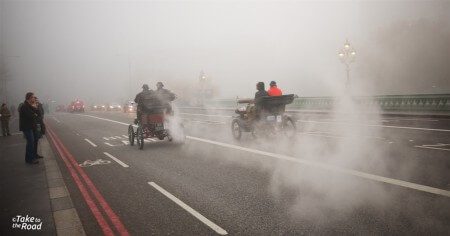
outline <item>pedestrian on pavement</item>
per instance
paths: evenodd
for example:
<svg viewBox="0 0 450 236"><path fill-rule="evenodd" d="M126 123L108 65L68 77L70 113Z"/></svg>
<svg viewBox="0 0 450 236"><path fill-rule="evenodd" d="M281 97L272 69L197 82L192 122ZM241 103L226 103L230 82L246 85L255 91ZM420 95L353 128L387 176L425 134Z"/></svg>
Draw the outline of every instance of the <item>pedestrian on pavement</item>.
<svg viewBox="0 0 450 236"><path fill-rule="evenodd" d="M34 150L37 158L43 158L43 156L39 155L37 149L38 151L39 140L45 133L45 125L43 119L44 121L44 109L42 103L41 104L39 100L36 96L37 116L37 123L38 129L35 136L34 145Z"/></svg>
<svg viewBox="0 0 450 236"><path fill-rule="evenodd" d="M2 132L3 136L11 136L9 128L9 122L11 115L11 114L7 107L5 103L4 102L1 106L0 111L0 116L1 114L0 120L1 118L1 124Z"/></svg>
<svg viewBox="0 0 450 236"><path fill-rule="evenodd" d="M22 131L25 137L27 142L26 147L25 162L29 164L35 164L39 163L36 151L35 144L36 137L38 133L38 108L36 102L36 98L32 92L28 92L26 95L25 100L20 107L19 116L19 125L20 131Z"/></svg>

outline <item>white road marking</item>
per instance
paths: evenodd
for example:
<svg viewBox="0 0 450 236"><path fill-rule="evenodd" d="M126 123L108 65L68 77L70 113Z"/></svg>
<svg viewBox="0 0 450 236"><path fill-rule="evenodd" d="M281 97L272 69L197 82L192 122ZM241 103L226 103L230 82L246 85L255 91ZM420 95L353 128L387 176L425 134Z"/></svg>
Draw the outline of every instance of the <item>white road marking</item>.
<svg viewBox="0 0 450 236"><path fill-rule="evenodd" d="M104 154L112 159L125 168L128 168L129 166L123 162L112 155L106 152L104 152Z"/></svg>
<svg viewBox="0 0 450 236"><path fill-rule="evenodd" d="M109 137L109 139L114 140L117 138L113 136L114 137Z"/></svg>
<svg viewBox="0 0 450 236"><path fill-rule="evenodd" d="M52 118L58 123L62 123L54 116Z"/></svg>
<svg viewBox="0 0 450 236"><path fill-rule="evenodd" d="M15 133L10 134L12 135L23 135L23 133L21 132L17 132Z"/></svg>
<svg viewBox="0 0 450 236"><path fill-rule="evenodd" d="M130 144L130 142L128 141L122 140L121 142L125 144L126 145Z"/></svg>
<svg viewBox="0 0 450 236"><path fill-rule="evenodd" d="M85 138L84 140L90 144L94 147L97 147L97 145L93 143L93 142L88 139Z"/></svg>
<svg viewBox="0 0 450 236"><path fill-rule="evenodd" d="M198 116L213 117L219 117L230 118L233 116L217 115L210 115L204 114L188 113L179 113L177 114L186 115Z"/></svg>
<svg viewBox="0 0 450 236"><path fill-rule="evenodd" d="M343 168L329 165L321 163L292 157L280 154L273 153L252 149L230 144L189 136L186 136L186 138L219 146L240 150L261 155L303 164L314 167L333 171L344 174L360 177L366 179L404 187L434 194L450 197L450 191L445 190L400 180L385 177L362 172L350 169Z"/></svg>
<svg viewBox="0 0 450 236"><path fill-rule="evenodd" d="M114 136L118 139L122 139L122 137L120 136Z"/></svg>
<svg viewBox="0 0 450 236"><path fill-rule="evenodd" d="M418 148L429 149L439 150L450 151L450 149L442 148L433 147L427 146L414 146Z"/></svg>
<svg viewBox="0 0 450 236"><path fill-rule="evenodd" d="M104 142L105 144L109 146L113 147L115 146L107 142Z"/></svg>
<svg viewBox="0 0 450 236"><path fill-rule="evenodd" d="M297 120L297 122L314 123L338 123L352 125L364 126L373 127L391 128L402 129L420 130L427 131L435 131L446 132L450 132L450 130L444 129L438 129L426 128L414 127L396 126L377 125L371 124L357 124L345 122L331 122L323 121L305 120Z"/></svg>
<svg viewBox="0 0 450 236"><path fill-rule="evenodd" d="M125 138L128 138L128 136L126 135L121 135Z"/></svg>
<svg viewBox="0 0 450 236"><path fill-rule="evenodd" d="M349 169L342 168L311 161L300 159L295 158L280 154L271 153L267 152L243 147L235 145L218 142L214 141L190 136L186 136L187 139L189 139L212 144L229 148L236 149L248 152L285 160L307 165L310 166L323 169L330 170L344 174L360 177L366 179L389 184L403 187L416 190L430 193L443 196L450 197L450 191L445 190L432 187L409 182L385 177L366 173ZM117 121L103 118L87 115L81 115L85 116L116 123L128 126L127 123Z"/></svg>
<svg viewBox="0 0 450 236"><path fill-rule="evenodd" d="M103 137L104 140L109 141L109 138L105 137Z"/></svg>
<svg viewBox="0 0 450 236"><path fill-rule="evenodd" d="M181 207L199 220L206 225L212 229L216 232L221 235L226 235L229 233L223 229L222 228L211 221L189 206L179 199L164 189L155 183L153 182L148 182L149 186L150 185L167 197Z"/></svg>

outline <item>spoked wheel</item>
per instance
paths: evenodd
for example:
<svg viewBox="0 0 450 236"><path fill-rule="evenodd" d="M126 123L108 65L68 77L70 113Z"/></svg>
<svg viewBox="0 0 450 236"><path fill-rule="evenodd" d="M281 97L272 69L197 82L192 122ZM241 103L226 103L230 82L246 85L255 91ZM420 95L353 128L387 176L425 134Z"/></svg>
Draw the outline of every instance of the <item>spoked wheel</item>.
<svg viewBox="0 0 450 236"><path fill-rule="evenodd" d="M134 126L130 124L128 128L128 132L129 142L131 146L134 146L135 135L133 127Z"/></svg>
<svg viewBox="0 0 450 236"><path fill-rule="evenodd" d="M143 129L140 125L137 129L137 138L136 136L137 140L136 139L137 143L137 144L139 148L140 149L142 150L144 146L144 136Z"/></svg>
<svg viewBox="0 0 450 236"><path fill-rule="evenodd" d="M242 131L240 125L239 126L239 121L236 119L234 119L231 124L231 129L233 137L238 140L240 139L242 135Z"/></svg>
<svg viewBox="0 0 450 236"><path fill-rule="evenodd" d="M288 138L292 139L296 137L297 129L296 125L292 118L290 117L286 117L283 123L283 127L282 127L284 135Z"/></svg>

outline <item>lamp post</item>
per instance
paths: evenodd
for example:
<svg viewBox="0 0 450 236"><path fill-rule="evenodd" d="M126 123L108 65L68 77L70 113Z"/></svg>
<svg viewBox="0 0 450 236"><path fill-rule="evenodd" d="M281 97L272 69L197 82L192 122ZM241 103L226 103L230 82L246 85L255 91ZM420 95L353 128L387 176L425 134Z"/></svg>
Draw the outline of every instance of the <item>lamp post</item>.
<svg viewBox="0 0 450 236"><path fill-rule="evenodd" d="M342 50L340 50L338 54L339 58L341 61L346 67L347 80L346 81L346 87L348 87L350 83L350 64L354 62L355 61L356 53L355 51L348 41L347 39Z"/></svg>

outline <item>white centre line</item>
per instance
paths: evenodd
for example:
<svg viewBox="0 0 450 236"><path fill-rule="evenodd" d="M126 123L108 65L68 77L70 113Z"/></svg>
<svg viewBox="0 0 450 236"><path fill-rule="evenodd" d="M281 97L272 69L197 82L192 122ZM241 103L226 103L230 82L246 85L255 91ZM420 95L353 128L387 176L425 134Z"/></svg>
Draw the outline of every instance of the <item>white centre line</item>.
<svg viewBox="0 0 450 236"><path fill-rule="evenodd" d="M298 163L314 167L350 175L355 176L374 181L381 182L394 185L417 190L420 191L431 193L443 196L450 197L450 191L445 190L432 187L409 182L390 178L371 174L350 169L346 169L317 162L301 159L296 158L280 154L273 153L252 149L230 144L218 142L214 141L190 136L186 136L187 139L189 139L224 147L231 148L248 152L262 155Z"/></svg>
<svg viewBox="0 0 450 236"><path fill-rule="evenodd" d="M349 169L342 168L307 160L299 159L281 154L271 153L254 149L247 148L235 145L224 143L214 141L190 136L186 136L187 139L189 139L212 144L215 145L229 148L236 149L248 152L285 160L307 165L313 167L329 170L345 174L359 177L370 180L389 184L403 187L420 191L426 192L443 196L450 197L450 191L436 188L400 180L385 177L366 173ZM98 119L112 122L124 125L129 125L126 123L117 121L93 116L87 115L80 115Z"/></svg>
<svg viewBox="0 0 450 236"><path fill-rule="evenodd" d="M338 123L346 125L356 125L360 126L377 127L387 128L406 129L416 130L431 131L450 132L450 130L444 129L423 128L419 127L415 127L399 126L388 126L384 125L366 124L359 124L344 122L333 122L323 121L305 120L297 120L297 122L312 123Z"/></svg>
<svg viewBox="0 0 450 236"><path fill-rule="evenodd" d="M222 228L211 221L189 206L173 195L155 183L153 182L148 182L149 186L150 185L167 197L181 207L199 220L219 234L222 235L226 235L229 233L223 229Z"/></svg>
<svg viewBox="0 0 450 236"><path fill-rule="evenodd" d="M106 152L104 152L104 154L112 159L117 162L117 163L125 168L128 168L129 166L120 160L110 154Z"/></svg>
<svg viewBox="0 0 450 236"><path fill-rule="evenodd" d="M94 147L97 147L97 145L93 143L93 142L88 139L85 138L84 140L90 144Z"/></svg>

